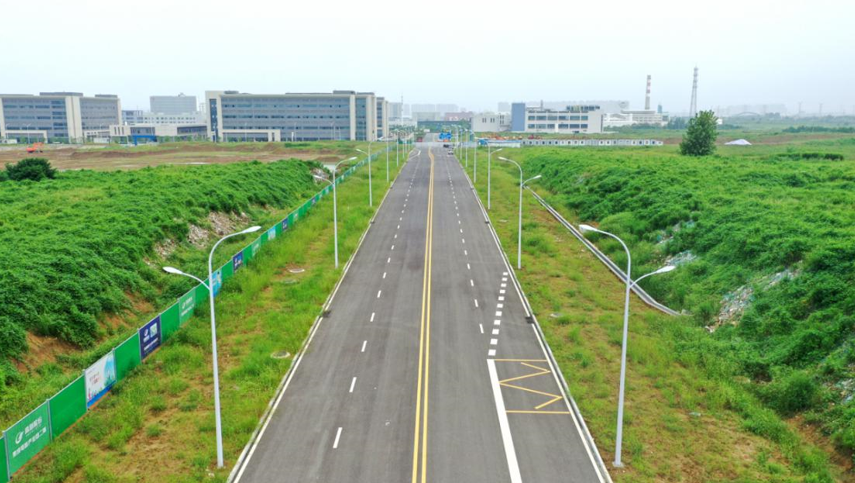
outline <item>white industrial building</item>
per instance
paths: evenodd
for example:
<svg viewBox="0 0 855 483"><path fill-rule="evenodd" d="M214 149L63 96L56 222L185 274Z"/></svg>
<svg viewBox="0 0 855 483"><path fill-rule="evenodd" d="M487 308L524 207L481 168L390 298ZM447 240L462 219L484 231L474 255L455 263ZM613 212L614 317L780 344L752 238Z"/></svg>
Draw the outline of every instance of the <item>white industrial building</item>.
<svg viewBox="0 0 855 483"><path fill-rule="evenodd" d="M603 120L604 114L599 105L571 105L559 110L542 107L522 106L518 103L513 106L514 117L511 122L514 132L538 133L580 134L587 133L601 133L603 129ZM522 119L517 119L518 113L521 114Z"/></svg>
<svg viewBox="0 0 855 483"><path fill-rule="evenodd" d="M473 115L471 119L472 126L472 130L476 132L498 132L509 131L511 128L511 116L510 112L481 112Z"/></svg>

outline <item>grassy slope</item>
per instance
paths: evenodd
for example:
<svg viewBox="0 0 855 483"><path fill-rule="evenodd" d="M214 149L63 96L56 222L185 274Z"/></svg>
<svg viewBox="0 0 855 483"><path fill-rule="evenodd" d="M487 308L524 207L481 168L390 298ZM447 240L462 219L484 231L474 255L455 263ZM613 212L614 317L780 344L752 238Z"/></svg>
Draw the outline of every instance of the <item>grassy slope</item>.
<svg viewBox="0 0 855 483"><path fill-rule="evenodd" d="M627 404L624 445L625 469L612 471L616 481L800 481L807 476L812 482L843 478L841 470L830 465L825 454L809 445L738 383L720 376L721 363L713 352L704 352L708 336L685 321L664 316L633 299L630 337ZM555 354L606 461L613 459L622 313L622 284L541 208L531 196L525 196L523 269L519 274ZM516 259L517 170L498 160L493 166L493 209L490 216L511 259ZM479 149L478 191L486 203L486 152ZM569 220L574 214L562 208ZM470 151L470 176L474 162Z"/></svg>
<svg viewBox="0 0 855 483"><path fill-rule="evenodd" d="M224 481L293 358L271 359L271 353L284 351L294 354L299 350L321 306L342 272L333 268L332 208L331 197L327 197L315 207L309 216L271 244L266 245L260 256L234 277L217 300L217 310L226 469L216 471L209 328L207 312L198 310L191 322L146 361L131 378L121 382L105 400L15 478L22 482L95 481L149 481L153 482ZM367 170L363 169L338 188L340 257L350 257L374 210L367 206ZM373 163L375 209L386 190L384 162ZM282 217L288 210L270 213L265 225ZM305 268L305 272L293 275L287 268ZM393 152L391 168L395 170Z"/></svg>

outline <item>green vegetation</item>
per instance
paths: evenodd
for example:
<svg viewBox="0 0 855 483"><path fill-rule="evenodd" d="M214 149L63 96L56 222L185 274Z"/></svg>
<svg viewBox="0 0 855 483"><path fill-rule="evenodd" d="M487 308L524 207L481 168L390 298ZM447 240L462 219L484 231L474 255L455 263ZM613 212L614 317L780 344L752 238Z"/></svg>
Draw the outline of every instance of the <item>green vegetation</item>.
<svg viewBox="0 0 855 483"><path fill-rule="evenodd" d="M314 190L310 171L313 165L299 162L255 163L216 166L149 168L134 172L66 172L40 183L0 182L0 246L6 257L0 275L0 358L18 357L26 351L24 331L56 337L81 347L89 347L110 332L96 321L103 313L118 313L131 308L130 294L152 303L160 292L158 268L145 263L159 241L186 239L190 223L204 224L209 212L240 213L262 206L282 207L292 205Z"/></svg>
<svg viewBox="0 0 855 483"><path fill-rule="evenodd" d="M333 268L332 198L327 196L303 219L271 242L226 284L216 302L226 469L216 469L211 362L211 336L207 310L198 307L193 318L129 377L119 383L105 399L14 478L16 482L44 483L65 481L204 482L224 482L294 357L270 357L274 354L297 354L315 318L342 272ZM362 168L338 188L340 255L344 261L351 255L388 186L385 182L385 163L372 163L375 208L368 207L368 169ZM184 245L166 259L170 263L194 273L201 273L207 251ZM269 227L299 203L279 209L257 210L252 221ZM193 285L187 278L169 277L176 284L164 292L178 295ZM240 240L217 250L229 255L248 240ZM300 273L289 272L296 267L306 270ZM392 160L393 178L398 173ZM203 173L214 167L201 167ZM325 186L316 185L312 192Z"/></svg>
<svg viewBox="0 0 855 483"><path fill-rule="evenodd" d="M712 155L715 151L715 141L717 138L717 118L712 111L702 111L697 115L689 120L686 131L680 144L680 150L681 154L691 156L705 156Z"/></svg>
<svg viewBox="0 0 855 483"><path fill-rule="evenodd" d="M634 298L631 317L624 457L628 468L612 473L617 481L852 481L847 451L834 455L834 460L809 441L828 447L822 436L803 430L803 421L815 422L840 445L851 449L853 428L852 381L853 235L855 165L851 162L853 149L844 140L816 144L819 149L845 153L846 161L793 161L781 158L788 151L765 147L726 157L682 158L673 147L628 149L529 148L502 153L522 163L527 176L544 174L538 190L572 222L597 220L602 228L618 234L631 245L635 277L658 268L670 257L681 254L684 261L676 272L642 281L646 289L665 304L691 312L691 317L673 318L646 307ZM525 196L522 283L606 462L613 458L623 300L621 283L529 197ZM516 259L517 169L493 159L492 219L511 261ZM744 285L755 289L742 318L716 323L723 300ZM596 243L622 266L627 261L618 243L602 237ZM478 192L486 202L486 164L479 151ZM719 327L712 335L702 327Z"/></svg>
<svg viewBox="0 0 855 483"><path fill-rule="evenodd" d="M20 181L25 180L40 181L43 179L54 179L56 172L47 160L40 158L26 158L15 164L7 164L4 176L7 180Z"/></svg>

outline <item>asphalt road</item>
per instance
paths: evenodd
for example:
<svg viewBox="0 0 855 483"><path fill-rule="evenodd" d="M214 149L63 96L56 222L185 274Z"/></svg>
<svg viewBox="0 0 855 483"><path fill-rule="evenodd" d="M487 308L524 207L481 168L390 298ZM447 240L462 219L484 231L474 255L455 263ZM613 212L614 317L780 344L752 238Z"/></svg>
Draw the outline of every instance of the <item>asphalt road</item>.
<svg viewBox="0 0 855 483"><path fill-rule="evenodd" d="M534 327L526 321L523 304L480 207L459 163L441 147L426 145L418 147L392 187L331 302L330 311L320 321L267 422L235 474L241 483L294 481L347 482L604 482L557 381Z"/></svg>

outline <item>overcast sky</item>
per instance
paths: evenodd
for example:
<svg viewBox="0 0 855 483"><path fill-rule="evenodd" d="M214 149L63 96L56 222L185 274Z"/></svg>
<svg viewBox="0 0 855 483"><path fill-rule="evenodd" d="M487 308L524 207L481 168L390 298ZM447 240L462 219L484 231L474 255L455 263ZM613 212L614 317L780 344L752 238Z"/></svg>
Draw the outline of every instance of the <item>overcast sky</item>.
<svg viewBox="0 0 855 483"><path fill-rule="evenodd" d="M855 0L720 0L703 2L682 0L432 1L418 3L382 0L353 1L247 0L148 0L137 2L106 0L26 0L0 3L0 46L0 93L21 93L62 90L119 94L124 108L148 109L148 95L187 93L202 97L205 90L232 89L255 93L310 92L350 89L368 91L410 103L455 103L471 109L495 109L498 101L626 99L636 108L642 108L646 74L653 75L653 101L676 113L688 109L694 65L700 67L699 106L703 108L738 104L787 103L793 111L801 100L806 111L815 111L821 101L825 112L855 110Z"/></svg>

